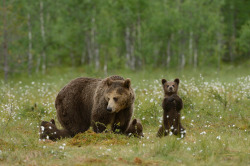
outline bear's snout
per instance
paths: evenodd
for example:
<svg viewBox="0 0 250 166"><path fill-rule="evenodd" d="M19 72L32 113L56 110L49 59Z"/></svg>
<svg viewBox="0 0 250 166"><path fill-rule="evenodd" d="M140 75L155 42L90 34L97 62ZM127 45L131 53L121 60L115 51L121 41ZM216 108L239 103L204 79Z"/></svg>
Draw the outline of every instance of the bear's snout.
<svg viewBox="0 0 250 166"><path fill-rule="evenodd" d="M112 108L111 107L107 107L107 111L110 112L112 112Z"/></svg>
<svg viewBox="0 0 250 166"><path fill-rule="evenodd" d="M174 88L173 87L169 87L169 91L172 92L173 92Z"/></svg>

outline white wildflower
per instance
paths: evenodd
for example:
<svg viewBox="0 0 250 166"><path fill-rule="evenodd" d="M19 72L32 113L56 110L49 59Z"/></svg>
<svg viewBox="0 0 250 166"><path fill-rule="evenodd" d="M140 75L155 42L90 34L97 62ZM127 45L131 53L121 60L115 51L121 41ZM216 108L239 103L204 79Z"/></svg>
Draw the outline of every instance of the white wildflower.
<svg viewBox="0 0 250 166"><path fill-rule="evenodd" d="M41 130L44 131L44 126L41 126Z"/></svg>
<svg viewBox="0 0 250 166"><path fill-rule="evenodd" d="M199 134L201 135L205 135L207 133L204 131Z"/></svg>
<svg viewBox="0 0 250 166"><path fill-rule="evenodd" d="M64 146L59 146L59 149L64 150Z"/></svg>

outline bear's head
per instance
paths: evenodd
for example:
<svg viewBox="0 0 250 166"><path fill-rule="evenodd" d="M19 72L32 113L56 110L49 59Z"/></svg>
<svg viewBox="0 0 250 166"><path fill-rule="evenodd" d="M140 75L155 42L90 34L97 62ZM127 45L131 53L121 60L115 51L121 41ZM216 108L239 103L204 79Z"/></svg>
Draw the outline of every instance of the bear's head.
<svg viewBox="0 0 250 166"><path fill-rule="evenodd" d="M107 102L107 111L111 113L116 113L129 107L134 104L134 95L133 91L131 87L131 83L130 79L122 80L114 80L110 78L107 78L106 80L107 88L105 94L105 99Z"/></svg>
<svg viewBox="0 0 250 166"><path fill-rule="evenodd" d="M130 124L127 130L126 129L126 134L130 136L132 135L136 137L144 137L143 131L143 127L139 119L133 119L133 120Z"/></svg>
<svg viewBox="0 0 250 166"><path fill-rule="evenodd" d="M162 79L162 83L165 97L166 96L169 96L173 94L177 94L178 90L178 86L180 81L177 77L174 81L167 81L166 79Z"/></svg>

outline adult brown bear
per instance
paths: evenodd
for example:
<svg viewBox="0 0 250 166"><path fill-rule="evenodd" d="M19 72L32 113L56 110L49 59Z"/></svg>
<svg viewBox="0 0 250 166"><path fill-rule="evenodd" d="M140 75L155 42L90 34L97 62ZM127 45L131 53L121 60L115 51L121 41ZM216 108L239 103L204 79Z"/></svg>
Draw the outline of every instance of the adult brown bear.
<svg viewBox="0 0 250 166"><path fill-rule="evenodd" d="M41 124L40 133L40 138L42 139L49 138L53 140L66 137L71 137L81 132L87 131L91 125L94 131L98 133L104 131L109 123L111 126L113 131L123 133L126 131L130 123L131 118L133 114L133 108L134 104L135 96L134 92L132 88L130 79L125 79L119 76L112 76L105 79L87 78L83 77L73 80L69 83L61 90L57 96L55 101L55 105L57 112L57 117L60 123L64 129L59 130L55 125L54 119L50 122L43 121Z"/></svg>

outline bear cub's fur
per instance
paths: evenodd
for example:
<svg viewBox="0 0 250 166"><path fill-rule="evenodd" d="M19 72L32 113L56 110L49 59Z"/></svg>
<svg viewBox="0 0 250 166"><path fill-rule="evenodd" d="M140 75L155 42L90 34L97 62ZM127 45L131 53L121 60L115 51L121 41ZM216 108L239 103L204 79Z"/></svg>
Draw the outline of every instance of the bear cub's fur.
<svg viewBox="0 0 250 166"><path fill-rule="evenodd" d="M140 138L140 137L144 137L143 132L143 127L140 120L138 119L133 119L126 131L125 134L129 136L132 136Z"/></svg>
<svg viewBox="0 0 250 166"><path fill-rule="evenodd" d="M186 132L180 121L181 114L180 112L183 107L183 103L181 98L178 95L178 88L180 80L177 78L173 81L167 81L166 79L162 79L162 84L164 92L164 98L162 103L163 113L163 123L161 127L159 129L157 135L159 137L165 136L171 133L175 135L181 135L181 137L184 137Z"/></svg>

